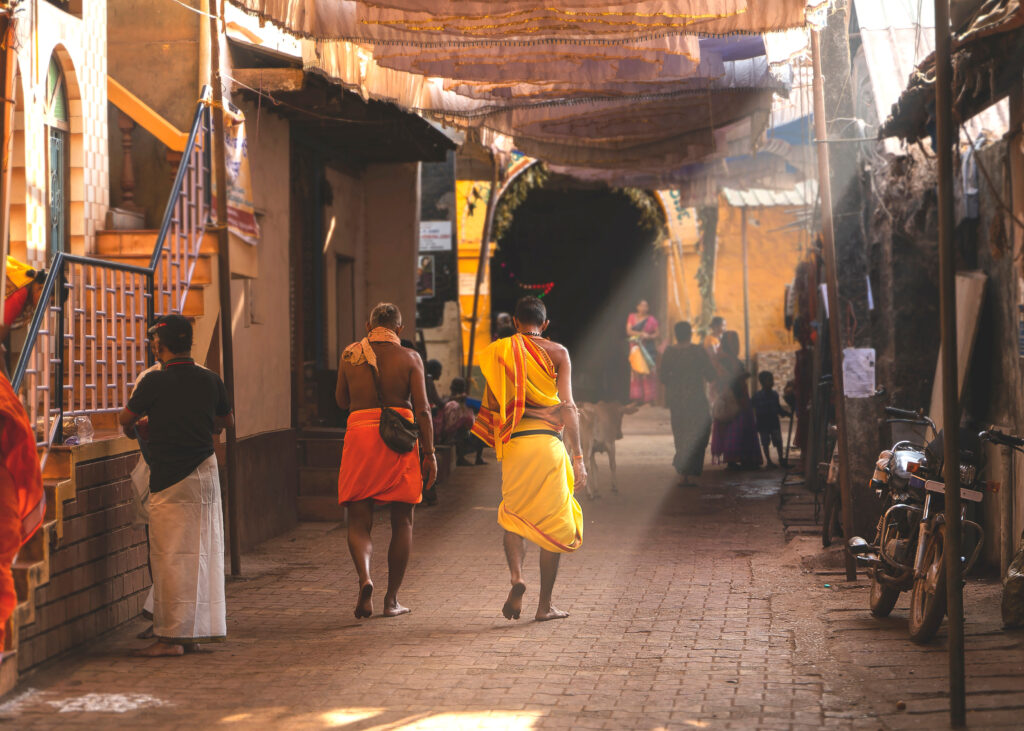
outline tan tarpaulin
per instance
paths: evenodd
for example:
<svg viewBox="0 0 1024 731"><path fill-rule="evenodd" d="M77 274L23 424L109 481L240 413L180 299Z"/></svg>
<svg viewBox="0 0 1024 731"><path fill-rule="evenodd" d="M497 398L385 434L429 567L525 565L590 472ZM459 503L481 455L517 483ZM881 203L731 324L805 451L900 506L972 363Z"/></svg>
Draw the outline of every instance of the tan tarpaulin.
<svg viewBox="0 0 1024 731"><path fill-rule="evenodd" d="M809 15L827 3L796 0L753 1L739 0L662 0L620 5L587 2L583 8L577 0L568 3L510 2L455 3L439 0L408 3L424 10L388 8L351 0L231 0L234 4L299 36L320 39L341 39L372 43L391 42L422 44L482 42L531 43L554 40L597 41L635 39L684 33L718 35L767 32L804 26Z"/></svg>

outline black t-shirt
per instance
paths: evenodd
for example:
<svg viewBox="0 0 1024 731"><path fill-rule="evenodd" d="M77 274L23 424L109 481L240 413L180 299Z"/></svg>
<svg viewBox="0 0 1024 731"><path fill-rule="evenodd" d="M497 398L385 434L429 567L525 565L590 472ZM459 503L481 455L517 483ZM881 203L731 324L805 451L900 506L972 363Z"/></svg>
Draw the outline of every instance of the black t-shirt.
<svg viewBox="0 0 1024 731"><path fill-rule="evenodd" d="M196 364L190 359L167 360L162 370L151 372L142 379L128 403L127 408L137 416L149 416L150 488L154 493L172 486L189 475L214 452L213 434L215 417L228 415L231 410L224 384L217 374Z"/></svg>

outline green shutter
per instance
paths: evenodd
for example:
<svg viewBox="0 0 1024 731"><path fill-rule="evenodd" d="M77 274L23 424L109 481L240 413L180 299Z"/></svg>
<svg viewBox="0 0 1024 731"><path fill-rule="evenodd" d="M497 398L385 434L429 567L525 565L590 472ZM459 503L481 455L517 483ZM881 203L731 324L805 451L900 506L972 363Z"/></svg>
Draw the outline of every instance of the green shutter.
<svg viewBox="0 0 1024 731"><path fill-rule="evenodd" d="M47 111L47 116L54 120L65 123L69 122L69 116L66 87L63 73L55 57L51 57L47 76L46 97L50 102L50 107Z"/></svg>

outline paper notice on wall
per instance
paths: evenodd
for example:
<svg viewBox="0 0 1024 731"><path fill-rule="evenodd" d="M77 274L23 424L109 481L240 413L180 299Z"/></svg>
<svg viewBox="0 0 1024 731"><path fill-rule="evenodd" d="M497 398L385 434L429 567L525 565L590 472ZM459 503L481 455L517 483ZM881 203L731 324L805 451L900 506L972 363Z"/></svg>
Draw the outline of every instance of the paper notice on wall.
<svg viewBox="0 0 1024 731"><path fill-rule="evenodd" d="M251 176L248 155L248 146L244 118L236 108L225 102L230 114L225 116L225 161L228 192L227 209L228 229L231 234L248 244L255 245L259 242L260 232L256 217ZM211 204L216 211L216 183L211 183L212 199Z"/></svg>
<svg viewBox="0 0 1024 731"><path fill-rule="evenodd" d="M420 228L419 252L449 251L452 249L452 223L448 221L421 221Z"/></svg>
<svg viewBox="0 0 1024 731"><path fill-rule="evenodd" d="M844 395L849 398L866 398L874 396L876 391L875 370L875 363L876 357L875 350L871 348L846 348L843 352L843 375Z"/></svg>

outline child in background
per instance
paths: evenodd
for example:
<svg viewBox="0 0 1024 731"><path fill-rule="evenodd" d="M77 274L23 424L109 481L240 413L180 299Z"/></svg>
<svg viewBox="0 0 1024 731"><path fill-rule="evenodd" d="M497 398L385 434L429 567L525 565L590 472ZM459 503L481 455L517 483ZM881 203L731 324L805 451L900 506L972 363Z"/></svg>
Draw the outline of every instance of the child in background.
<svg viewBox="0 0 1024 731"><path fill-rule="evenodd" d="M758 431L767 466L774 466L770 458L770 446L774 445L778 454L779 466L786 467L783 451L780 416L790 414L781 406L779 394L774 390L774 378L772 373L768 371L761 371L757 377L762 388L750 399L755 412Z"/></svg>
<svg viewBox="0 0 1024 731"><path fill-rule="evenodd" d="M470 462L465 457L472 452L476 452L476 465L485 464L482 455L484 444L469 433L476 417L473 411L466 403L468 391L464 378L454 378L451 383L449 400L444 406L441 412L440 427L438 431L440 443L455 444L458 466L469 466Z"/></svg>

